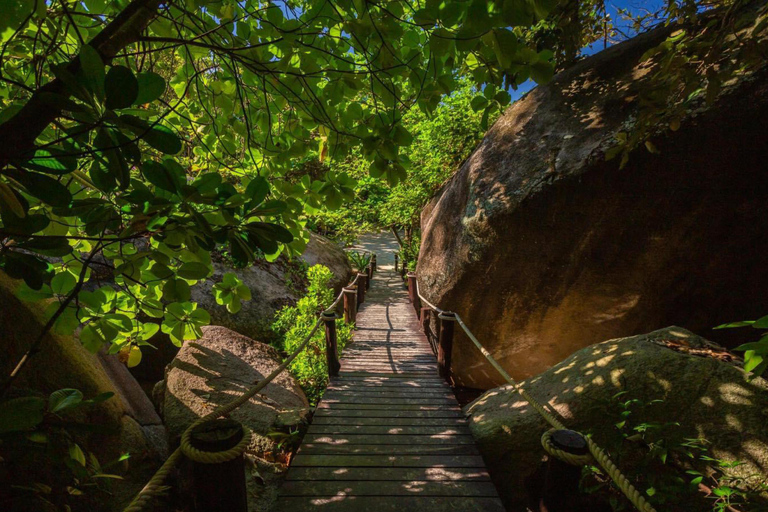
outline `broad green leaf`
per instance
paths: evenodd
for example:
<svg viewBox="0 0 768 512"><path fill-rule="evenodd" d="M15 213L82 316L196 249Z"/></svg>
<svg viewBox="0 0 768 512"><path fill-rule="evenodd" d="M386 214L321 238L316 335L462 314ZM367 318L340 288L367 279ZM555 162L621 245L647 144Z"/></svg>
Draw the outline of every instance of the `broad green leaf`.
<svg viewBox="0 0 768 512"><path fill-rule="evenodd" d="M134 104L140 105L149 103L157 99L164 93L166 86L165 80L159 75L153 72L141 72L136 77L138 84L138 93L136 99L134 100Z"/></svg>
<svg viewBox="0 0 768 512"><path fill-rule="evenodd" d="M176 274L185 279L194 280L205 279L212 270L210 266L199 262L190 262L188 263L184 263L178 270Z"/></svg>
<svg viewBox="0 0 768 512"><path fill-rule="evenodd" d="M60 272L55 275L51 281L51 288L54 293L60 295L67 295L74 289L77 283L77 278L72 273L64 271L66 272Z"/></svg>
<svg viewBox="0 0 768 512"><path fill-rule="evenodd" d="M105 96L105 70L103 61L97 51L89 45L85 45L80 48L79 60L86 87L99 101L103 101Z"/></svg>
<svg viewBox="0 0 768 512"><path fill-rule="evenodd" d="M111 67L105 78L105 92L106 96L105 105L108 109L121 109L129 107L135 102L138 96L139 88L139 83L131 70L124 66L117 65Z"/></svg>
<svg viewBox="0 0 768 512"><path fill-rule="evenodd" d="M48 410L51 412L56 413L79 406L83 400L83 394L79 390L73 389L61 389L54 392L49 396L48 405Z"/></svg>

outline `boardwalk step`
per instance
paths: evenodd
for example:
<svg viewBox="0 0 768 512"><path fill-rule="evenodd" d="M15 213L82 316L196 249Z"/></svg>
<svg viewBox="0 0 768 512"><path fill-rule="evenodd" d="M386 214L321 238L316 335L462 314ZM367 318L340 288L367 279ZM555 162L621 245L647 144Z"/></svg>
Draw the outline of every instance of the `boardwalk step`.
<svg viewBox="0 0 768 512"><path fill-rule="evenodd" d="M401 496L395 496L385 499L375 496L342 496L323 498L311 497L284 497L279 499L276 506L277 512L302 512L330 510L334 512L402 512L406 511L433 512L457 511L466 512L504 512L504 508L498 498L458 497L444 497L437 499L429 497Z"/></svg>
<svg viewBox="0 0 768 512"><path fill-rule="evenodd" d="M410 481L316 481L310 483L293 481L286 482L281 489L281 496L335 496L339 495L348 496L407 496L430 497L455 496L496 497L497 493L492 482L473 481L426 481L412 480Z"/></svg>
<svg viewBox="0 0 768 512"><path fill-rule="evenodd" d="M484 463L480 455L386 455L364 454L357 455L351 454L303 454L299 453L292 460L291 467L305 467L309 466L330 468L339 467L408 467L429 468L433 467L450 468L456 467L473 468L484 468Z"/></svg>
<svg viewBox="0 0 768 512"><path fill-rule="evenodd" d="M330 470L324 467L292 467L287 476L287 481L299 480L304 481L314 480L337 481L363 480L372 481L490 481L490 476L484 467L468 468L459 468L455 467L449 468L436 467L424 468L396 468L378 467L370 468L362 467L335 469Z"/></svg>
<svg viewBox="0 0 768 512"><path fill-rule="evenodd" d="M345 434L341 435L319 434L314 433L306 435L303 440L304 443L343 445L370 444L444 444L448 445L455 444L474 444L474 439L468 432L461 434L448 434L444 433L432 434L399 435L385 434Z"/></svg>

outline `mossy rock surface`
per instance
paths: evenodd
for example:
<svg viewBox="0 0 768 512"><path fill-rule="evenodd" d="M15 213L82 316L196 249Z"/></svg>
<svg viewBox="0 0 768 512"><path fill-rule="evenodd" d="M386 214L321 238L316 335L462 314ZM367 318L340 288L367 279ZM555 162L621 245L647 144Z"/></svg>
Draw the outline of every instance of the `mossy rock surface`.
<svg viewBox="0 0 768 512"><path fill-rule="evenodd" d="M618 448L619 460L630 461L636 447L624 441L615 424L619 421L617 393L627 391L622 400L637 398L647 403L654 399L663 401L643 410L649 414L641 419L647 422L678 422L686 437L707 439L710 456L731 461L744 461L744 465L736 468L735 475L756 475L751 481L768 480L768 381L759 378L749 381L744 371L736 365L710 356L722 352L720 347L682 328L670 327L642 335L610 340L584 348L538 376L522 381L521 385L539 401L552 407L562 416L568 428L591 434L599 446ZM511 386L505 386L488 391L465 408L470 420L470 428L477 441L499 491L509 510L525 510L524 479L535 471L544 454L540 441L541 435L551 427Z"/></svg>

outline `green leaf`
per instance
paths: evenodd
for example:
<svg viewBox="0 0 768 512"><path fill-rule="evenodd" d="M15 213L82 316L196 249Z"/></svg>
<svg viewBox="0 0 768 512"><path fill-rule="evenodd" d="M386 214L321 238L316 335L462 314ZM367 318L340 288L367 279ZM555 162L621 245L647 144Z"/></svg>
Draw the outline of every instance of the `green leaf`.
<svg viewBox="0 0 768 512"><path fill-rule="evenodd" d="M126 108L130 107L137 100L139 89L139 84L131 69L120 65L111 67L105 78L105 92L106 96L105 105L110 110Z"/></svg>
<svg viewBox="0 0 768 512"><path fill-rule="evenodd" d="M26 193L39 199L49 205L59 207L64 207L68 206L72 198L72 196L68 189L61 183L52 177L34 172L11 172L7 173L23 185Z"/></svg>
<svg viewBox="0 0 768 512"><path fill-rule="evenodd" d="M153 161L148 161L143 164L141 168L144 177L152 184L161 189L172 193L176 193L180 190L184 183L185 177L179 173L177 166L166 165Z"/></svg>
<svg viewBox="0 0 768 512"><path fill-rule="evenodd" d="M178 270L176 274L185 279L194 280L203 279L209 275L212 270L211 266L198 262L190 262L188 263L184 263Z"/></svg>
<svg viewBox="0 0 768 512"><path fill-rule="evenodd" d="M89 45L85 45L80 48L79 60L86 87L99 101L103 101L105 96L105 70L103 61L97 51Z"/></svg>
<svg viewBox="0 0 768 512"><path fill-rule="evenodd" d="M182 148L182 144L181 140L173 130L161 124L154 124L149 131L144 133L141 138L148 144L155 149L163 153L170 154L176 154L180 152Z"/></svg>
<svg viewBox="0 0 768 512"><path fill-rule="evenodd" d="M83 394L79 390L66 388L68 389L61 389L54 392L49 396L48 405L48 410L51 412L56 413L79 406L83 400Z"/></svg>
<svg viewBox="0 0 768 512"><path fill-rule="evenodd" d="M163 287L163 299L169 301L177 301L181 302L188 301L191 296L190 288L188 283L182 279L172 279L167 281Z"/></svg>
<svg viewBox="0 0 768 512"><path fill-rule="evenodd" d="M752 325L753 328L760 329L768 329L768 315L762 317L755 321Z"/></svg>
<svg viewBox="0 0 768 512"><path fill-rule="evenodd" d="M72 173L77 167L77 158L63 150L54 148L48 148L46 149L37 149L33 157L27 161L20 164L22 167L34 170L48 174L54 174L58 175Z"/></svg>
<svg viewBox="0 0 768 512"><path fill-rule="evenodd" d="M77 279L72 273L65 271L56 274L51 281L51 288L54 293L60 295L68 295L75 287L77 283Z"/></svg>
<svg viewBox="0 0 768 512"><path fill-rule="evenodd" d="M69 454L71 459L77 462L82 466L86 466L86 458L84 453L80 447L75 443L71 443L69 446Z"/></svg>
<svg viewBox="0 0 768 512"><path fill-rule="evenodd" d="M153 72L144 72L138 74L136 78L138 85L138 94L134 102L134 104L140 105L149 103L157 99L165 92L166 86L165 78Z"/></svg>

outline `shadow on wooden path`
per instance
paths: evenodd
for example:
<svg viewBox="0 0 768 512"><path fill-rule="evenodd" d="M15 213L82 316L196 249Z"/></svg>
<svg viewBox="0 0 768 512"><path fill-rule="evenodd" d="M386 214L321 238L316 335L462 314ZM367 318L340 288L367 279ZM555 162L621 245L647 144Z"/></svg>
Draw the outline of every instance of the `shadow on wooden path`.
<svg viewBox="0 0 768 512"><path fill-rule="evenodd" d="M500 512L504 510L451 389L438 377L436 361L398 276L387 266L377 273L359 314L353 343L344 351L340 376L333 380L317 409L310 427L290 467L277 504L280 512L329 511L335 512L474 511Z"/></svg>

